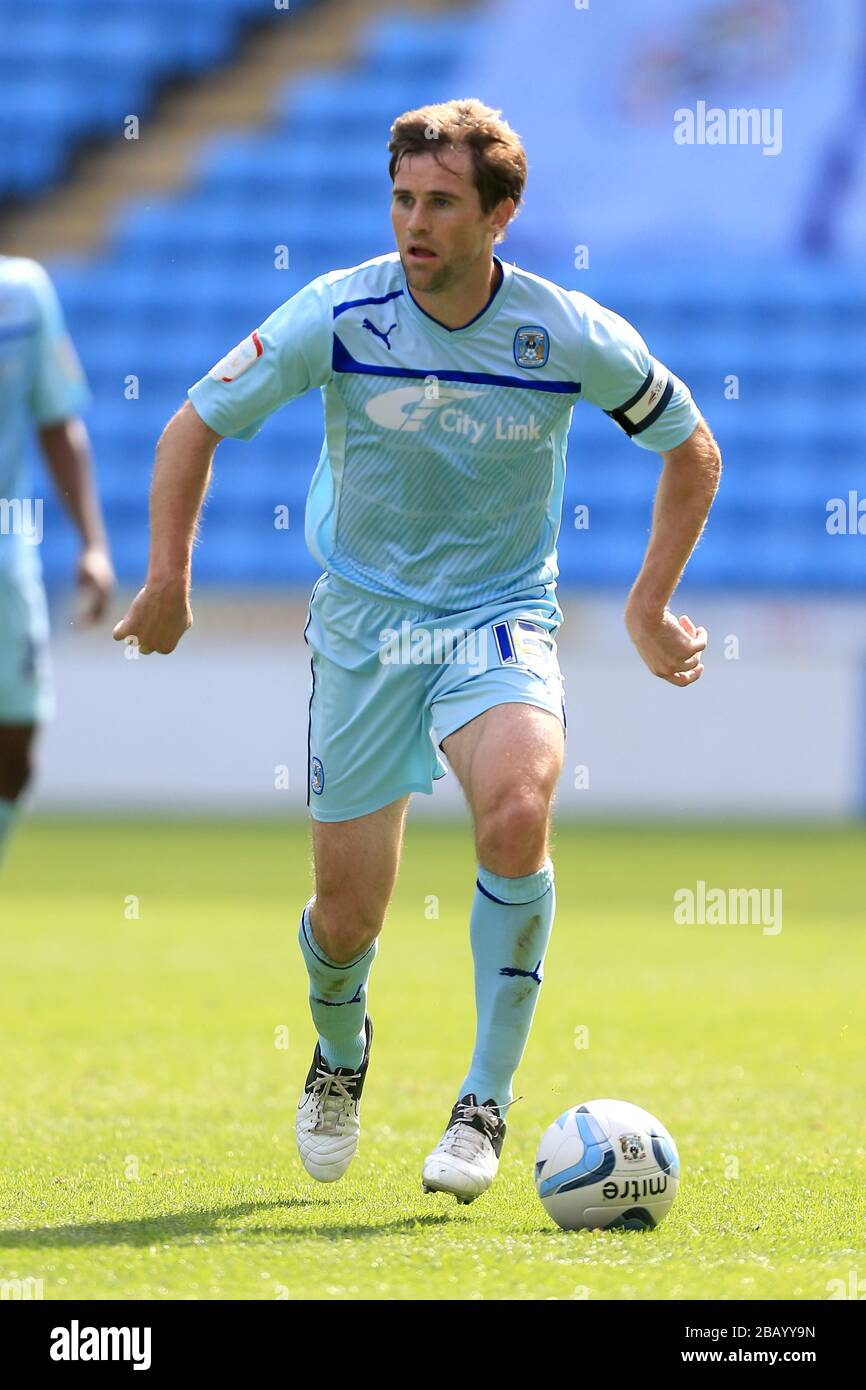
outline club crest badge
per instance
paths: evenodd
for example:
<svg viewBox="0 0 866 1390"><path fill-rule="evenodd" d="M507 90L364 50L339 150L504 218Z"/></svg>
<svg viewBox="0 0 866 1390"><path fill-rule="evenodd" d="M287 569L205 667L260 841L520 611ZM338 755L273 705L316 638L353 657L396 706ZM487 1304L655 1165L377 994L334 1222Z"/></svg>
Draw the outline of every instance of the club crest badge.
<svg viewBox="0 0 866 1390"><path fill-rule="evenodd" d="M313 757L311 761L311 770L310 775L311 789L316 795L321 795L324 789L325 779L323 765L321 761L318 757Z"/></svg>
<svg viewBox="0 0 866 1390"><path fill-rule="evenodd" d="M521 367L538 368L546 364L549 354L549 336L546 329L537 325L519 327L515 334L513 349L515 362Z"/></svg>
<svg viewBox="0 0 866 1390"><path fill-rule="evenodd" d="M646 1158L646 1150L642 1138L639 1134L620 1134L619 1140L623 1158L627 1161L640 1161Z"/></svg>

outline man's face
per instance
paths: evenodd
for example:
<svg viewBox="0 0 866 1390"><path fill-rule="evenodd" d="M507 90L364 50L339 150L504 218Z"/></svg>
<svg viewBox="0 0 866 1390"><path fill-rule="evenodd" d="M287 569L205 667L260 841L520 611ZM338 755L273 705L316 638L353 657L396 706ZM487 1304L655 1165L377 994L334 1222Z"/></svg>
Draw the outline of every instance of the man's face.
<svg viewBox="0 0 866 1390"><path fill-rule="evenodd" d="M448 149L438 160L431 152L404 156L395 176L392 197L392 222L397 246L409 286L420 292L433 293L451 288L478 265L489 260L494 233L504 227L513 208L510 198L505 200L489 213L483 213L478 192L474 185L472 159L468 151Z"/></svg>

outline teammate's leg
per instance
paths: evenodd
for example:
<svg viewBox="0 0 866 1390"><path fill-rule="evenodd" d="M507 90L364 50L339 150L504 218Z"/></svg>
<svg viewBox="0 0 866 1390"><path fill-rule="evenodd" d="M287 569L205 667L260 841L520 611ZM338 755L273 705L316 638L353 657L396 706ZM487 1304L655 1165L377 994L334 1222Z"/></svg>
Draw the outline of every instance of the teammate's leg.
<svg viewBox="0 0 866 1390"><path fill-rule="evenodd" d="M344 822L312 822L315 892L302 914L299 939L310 978L310 1007L323 1055L333 1067L357 1067L364 1057L367 983L377 947L377 940L396 878L409 799L408 795L373 813Z"/></svg>
<svg viewBox="0 0 866 1390"><path fill-rule="evenodd" d="M2 863L5 846L16 814L20 799L30 780L32 768L32 752L35 733L35 724L0 724L0 863Z"/></svg>
<svg viewBox="0 0 866 1390"><path fill-rule="evenodd" d="M550 811L564 756L563 724L550 712L527 704L503 704L490 708L445 740L443 748L461 783L473 815L479 872L469 929L475 965L477 1032L471 1066L458 1094L474 1093L480 1099L493 1098L500 1107L512 1100L511 1083L526 1044L538 996L544 957L552 926L555 903L553 868L547 852Z"/></svg>

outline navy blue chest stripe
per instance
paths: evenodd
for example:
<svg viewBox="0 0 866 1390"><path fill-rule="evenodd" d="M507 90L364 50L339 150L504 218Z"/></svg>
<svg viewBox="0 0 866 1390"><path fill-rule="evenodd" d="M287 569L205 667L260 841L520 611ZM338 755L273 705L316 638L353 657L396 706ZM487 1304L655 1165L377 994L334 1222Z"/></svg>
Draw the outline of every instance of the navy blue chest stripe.
<svg viewBox="0 0 866 1390"><path fill-rule="evenodd" d="M347 310L353 308L360 307L366 305L377 305L386 303L397 297L402 296L404 290L398 289L385 295L377 297L367 297L345 302L344 303L333 307L333 315L334 319Z"/></svg>
<svg viewBox="0 0 866 1390"><path fill-rule="evenodd" d="M504 375L454 370L428 370L399 366L383 366L360 362L354 358L339 338L334 333L332 357L332 367L335 372L352 373L423 380L433 377L438 380L524 389L558 394L577 395L581 390L580 383L567 381L563 382L540 380L536 377L530 380Z"/></svg>

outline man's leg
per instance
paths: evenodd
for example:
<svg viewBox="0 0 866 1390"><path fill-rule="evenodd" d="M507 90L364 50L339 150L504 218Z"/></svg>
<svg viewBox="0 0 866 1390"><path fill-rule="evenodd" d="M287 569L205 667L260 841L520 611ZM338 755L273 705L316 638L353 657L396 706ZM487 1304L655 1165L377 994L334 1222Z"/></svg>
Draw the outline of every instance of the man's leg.
<svg viewBox="0 0 866 1390"><path fill-rule="evenodd" d="M53 712L48 644L48 618L44 589L36 575L10 571L0 566L0 862L24 794L32 775L32 757L37 729Z"/></svg>
<svg viewBox="0 0 866 1390"><path fill-rule="evenodd" d="M336 1181L345 1174L357 1150L360 1132L360 1102L370 1056L373 1026L367 1014L367 983L380 931L396 877L408 799L407 795L379 810L343 822L312 822L316 889L302 916L299 939L310 979L310 1007L319 1038L297 1111L296 1133L300 1157L308 1174L320 1181Z"/></svg>
<svg viewBox="0 0 866 1390"><path fill-rule="evenodd" d="M34 724L0 724L0 864L3 859L5 846L17 811L19 800L30 779L32 767L31 762L35 728Z"/></svg>
<svg viewBox="0 0 866 1390"><path fill-rule="evenodd" d="M547 851L550 810L564 758L564 733L561 721L549 711L527 704L496 704L445 739L443 748L460 781L472 811L479 868L470 931L475 968L477 1031L471 1065L457 1095L474 1094L480 1102L491 1099L500 1107L512 1100L512 1079L524 1051L538 997L544 957L553 922L555 902L553 870Z"/></svg>
<svg viewBox="0 0 866 1390"><path fill-rule="evenodd" d="M313 819L315 891L301 918L300 942L310 979L310 1002L318 1040L298 1109L296 1131L301 1159L309 1175L321 1181L336 1181L347 1171L359 1143L359 1106L370 1058L373 1025L367 1012L367 981L397 872L410 792L430 790L440 766L430 739L426 719L427 683L416 665L386 660L382 633L401 625L403 604L368 595L326 573L316 585L305 635L312 654L308 742L308 803Z"/></svg>
<svg viewBox="0 0 866 1390"><path fill-rule="evenodd" d="M351 820L339 822L312 822L315 892L302 915L299 940L310 978L310 1006L323 1056L332 1067L357 1067L364 1057L367 982L377 947L377 940L396 880L409 797L404 797L377 811Z"/></svg>

